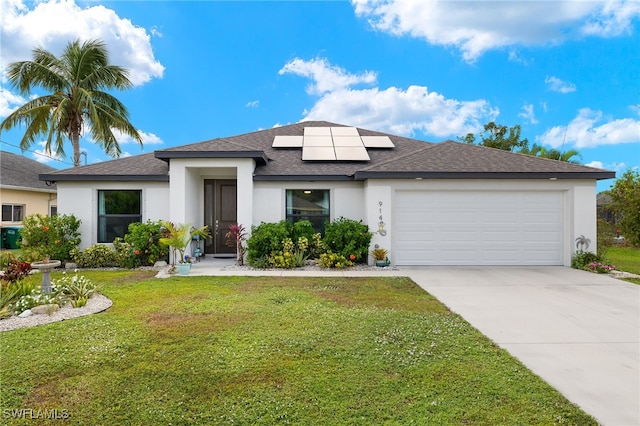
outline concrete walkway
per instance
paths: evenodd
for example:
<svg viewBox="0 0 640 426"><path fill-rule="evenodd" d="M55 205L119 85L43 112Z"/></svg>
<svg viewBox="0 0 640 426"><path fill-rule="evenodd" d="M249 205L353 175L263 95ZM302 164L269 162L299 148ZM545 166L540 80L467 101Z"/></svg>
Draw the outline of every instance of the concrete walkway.
<svg viewBox="0 0 640 426"><path fill-rule="evenodd" d="M192 267L192 275L331 276L352 276L391 275L408 276L508 352L604 425L617 426L640 426L640 286L609 277L563 267L428 267L373 271L243 271L222 270L224 266L233 264L233 260L207 260Z"/></svg>

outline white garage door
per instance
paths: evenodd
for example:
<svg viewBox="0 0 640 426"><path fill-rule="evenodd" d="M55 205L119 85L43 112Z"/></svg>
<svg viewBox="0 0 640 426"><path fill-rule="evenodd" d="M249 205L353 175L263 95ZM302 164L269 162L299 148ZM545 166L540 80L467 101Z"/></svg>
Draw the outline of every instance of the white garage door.
<svg viewBox="0 0 640 426"><path fill-rule="evenodd" d="M395 198L395 263L399 265L563 265L563 192L449 191L397 191Z"/></svg>

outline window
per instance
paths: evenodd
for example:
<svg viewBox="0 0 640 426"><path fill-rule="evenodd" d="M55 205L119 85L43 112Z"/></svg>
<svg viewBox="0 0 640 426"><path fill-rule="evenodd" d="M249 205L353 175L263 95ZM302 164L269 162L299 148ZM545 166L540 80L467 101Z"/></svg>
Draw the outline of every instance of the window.
<svg viewBox="0 0 640 426"><path fill-rule="evenodd" d="M306 219L310 221L317 232L323 233L325 221L330 220L329 190L286 190L286 219L295 222Z"/></svg>
<svg viewBox="0 0 640 426"><path fill-rule="evenodd" d="M48 214L52 217L57 215L57 206L53 205L51 206L50 207L50 214Z"/></svg>
<svg viewBox="0 0 640 426"><path fill-rule="evenodd" d="M2 204L2 222L22 222L24 215L25 207L24 205L20 205Z"/></svg>
<svg viewBox="0 0 640 426"><path fill-rule="evenodd" d="M99 190L98 195L98 243L112 243L116 237L124 237L128 230L128 224L136 222L141 222L142 217L141 212L141 190Z"/></svg>

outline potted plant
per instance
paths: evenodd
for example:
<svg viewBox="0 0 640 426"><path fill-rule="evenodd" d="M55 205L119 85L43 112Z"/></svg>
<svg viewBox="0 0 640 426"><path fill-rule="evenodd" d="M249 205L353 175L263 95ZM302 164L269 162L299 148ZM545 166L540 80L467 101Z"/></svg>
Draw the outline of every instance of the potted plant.
<svg viewBox="0 0 640 426"><path fill-rule="evenodd" d="M212 237L207 226L196 228L189 223L179 224L173 224L172 222L164 221L162 223L164 236L159 239L160 243L170 247L172 251L172 265L176 266L180 275L188 275L191 265L189 256L185 256L185 252L188 246L194 237L205 239Z"/></svg>
<svg viewBox="0 0 640 426"><path fill-rule="evenodd" d="M389 251L383 248L377 247L371 251L372 258L373 256L375 263L376 266L383 267L388 266L390 262L389 263L388 256Z"/></svg>

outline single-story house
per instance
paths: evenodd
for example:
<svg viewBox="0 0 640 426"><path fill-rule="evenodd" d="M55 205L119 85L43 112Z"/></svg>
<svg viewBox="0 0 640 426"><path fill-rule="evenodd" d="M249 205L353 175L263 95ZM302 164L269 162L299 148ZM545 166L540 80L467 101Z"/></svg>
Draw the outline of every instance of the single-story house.
<svg viewBox="0 0 640 426"><path fill-rule="evenodd" d="M324 221L344 217L363 221L374 233L372 244L389 250L391 261L397 265L570 265L576 238L583 235L596 242L596 180L615 178L615 172L452 141L433 143L329 122L312 121L164 149L150 153L41 175L41 179L58 185L59 212L75 214L81 220L82 248L97 243L108 243L125 232L128 222L165 219L180 223L186 222L198 226L209 225L214 237L205 243L205 253L223 257L231 250L224 242L229 223L240 223L247 228L265 222L307 218L321 231Z"/></svg>
<svg viewBox="0 0 640 426"><path fill-rule="evenodd" d="M2 206L2 214L1 223L3 227L21 225L24 217L31 214L54 215L57 210L57 189L55 184L47 183L39 179L39 174L49 174L57 169L28 158L24 156L5 151L0 151L0 202Z"/></svg>

